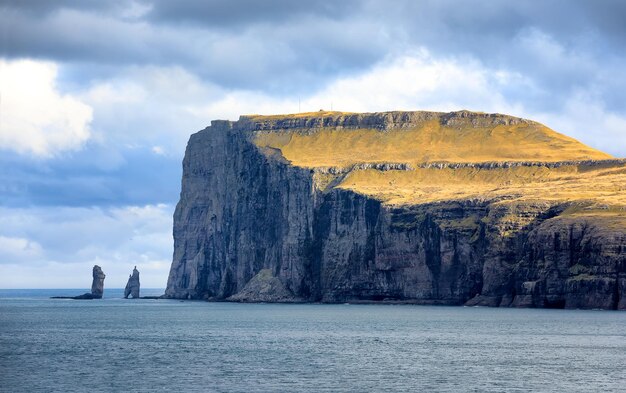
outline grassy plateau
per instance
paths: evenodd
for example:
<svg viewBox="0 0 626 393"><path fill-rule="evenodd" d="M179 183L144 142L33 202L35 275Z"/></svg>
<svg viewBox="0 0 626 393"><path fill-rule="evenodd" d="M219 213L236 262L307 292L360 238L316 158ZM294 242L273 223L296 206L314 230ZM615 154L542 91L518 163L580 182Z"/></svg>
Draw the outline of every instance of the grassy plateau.
<svg viewBox="0 0 626 393"><path fill-rule="evenodd" d="M253 142L264 151L279 151L283 158L295 166L313 169L318 186L322 190L337 188L350 190L378 199L389 205L410 205L453 200L482 199L502 203L530 201L547 201L553 203L569 203L576 206L565 213L573 215L611 216L626 224L626 163L536 122L503 115L492 115L463 111L454 113L414 112L425 115L414 121L408 121L399 126L391 124L376 128L336 126L272 128L253 132ZM347 116L383 116L388 114L367 114L357 115L338 112L316 112L296 115L246 116L247 121L269 123L290 120L314 119L331 120L330 124L343 124L334 120ZM393 164L382 170L382 164Z"/></svg>

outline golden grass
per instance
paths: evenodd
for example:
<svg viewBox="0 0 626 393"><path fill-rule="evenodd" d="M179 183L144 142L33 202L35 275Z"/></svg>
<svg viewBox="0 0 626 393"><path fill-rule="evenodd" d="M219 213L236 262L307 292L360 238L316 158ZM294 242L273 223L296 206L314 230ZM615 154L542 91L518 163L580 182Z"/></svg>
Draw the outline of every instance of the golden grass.
<svg viewBox="0 0 626 393"><path fill-rule="evenodd" d="M336 166L344 167L363 162L400 162L414 164L429 162L544 161L549 162L572 160L605 159L612 157L608 154L601 152L537 123L479 128L470 125L459 128L443 127L438 120L431 120L411 129L397 129L385 131L366 129L320 129L311 133L300 133L296 130L258 132L255 137L255 144L260 147L267 146L280 149L284 157L294 165L303 167Z"/></svg>
<svg viewBox="0 0 626 393"><path fill-rule="evenodd" d="M345 115L352 114L352 112L328 111L321 110L316 112L306 112L290 114L270 115L264 115L254 114L242 115L241 118L255 122L278 120L290 118L315 118L335 116Z"/></svg>
<svg viewBox="0 0 626 393"><path fill-rule="evenodd" d="M549 204L572 203L571 207L565 210L560 216L564 217L581 218L597 222L610 229L626 231L626 163L617 168L578 171L578 166L570 166L550 169L545 167L528 167L481 169L460 168L456 169L418 169L414 171L393 171L359 170L350 172L337 187L366 195L379 200L388 205L414 205L455 200L497 200L496 204L545 203ZM520 217L515 217L514 221L519 221Z"/></svg>
<svg viewBox="0 0 626 393"><path fill-rule="evenodd" d="M455 163L475 163L511 161L555 162L611 159L610 155L589 147L573 139L532 121L519 121L489 126L489 122L473 122L472 117L456 118L452 125L445 125L439 113L435 117L408 128L386 130L329 128L258 131L254 134L254 143L264 151L268 148L279 153L293 165L306 168L335 167L345 168L345 173L338 175L315 172L314 179L319 189L340 188L370 196L390 205L405 205L469 199L500 200L502 204L534 201L578 203L581 208L567 210L568 216L587 215L613 217L626 228L626 164L613 162L600 165L564 165L557 168L542 166L524 166L505 168L422 168L423 164L444 162ZM344 115L340 112L314 112L294 115L261 116L255 115L243 117L252 121L271 121L289 118L321 117ZM405 163L416 169L380 171L373 169L352 169L353 165L364 163Z"/></svg>
<svg viewBox="0 0 626 393"><path fill-rule="evenodd" d="M623 164L618 168L579 171L578 166L570 165L558 168L536 167L495 168L491 169L464 168L452 169L420 168L410 171L398 171L356 170L349 173L337 187L352 190L375 198L394 205L425 203L452 200L477 198L484 199L497 199L506 198L512 201L540 200L545 201L586 201L598 206L616 206L626 208L626 172L622 171L626 166Z"/></svg>

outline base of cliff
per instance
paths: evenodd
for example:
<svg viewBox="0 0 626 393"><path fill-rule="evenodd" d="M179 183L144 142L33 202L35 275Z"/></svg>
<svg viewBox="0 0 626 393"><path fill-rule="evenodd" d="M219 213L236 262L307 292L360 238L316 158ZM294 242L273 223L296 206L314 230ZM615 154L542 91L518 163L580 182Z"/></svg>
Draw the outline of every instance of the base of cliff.
<svg viewBox="0 0 626 393"><path fill-rule="evenodd" d="M255 302L288 303L299 303L304 302L304 299L294 296L293 294L278 277L273 276L271 269L263 269L250 280L241 291L234 295L227 298L226 301L237 302Z"/></svg>

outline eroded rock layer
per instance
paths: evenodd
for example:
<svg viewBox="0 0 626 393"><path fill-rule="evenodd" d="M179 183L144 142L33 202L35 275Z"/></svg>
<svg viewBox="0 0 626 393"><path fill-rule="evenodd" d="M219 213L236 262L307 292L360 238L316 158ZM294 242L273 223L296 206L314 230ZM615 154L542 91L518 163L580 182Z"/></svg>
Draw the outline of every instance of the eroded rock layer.
<svg viewBox="0 0 626 393"><path fill-rule="evenodd" d="M218 121L190 137L184 161L181 197L174 215L174 255L165 297L241 301L389 301L436 304L571 308L626 309L626 162L611 157L531 121L505 116L462 111L453 113L403 112L364 114L320 113L285 116L247 116L236 122ZM462 144L473 142L479 147L473 150Z"/></svg>

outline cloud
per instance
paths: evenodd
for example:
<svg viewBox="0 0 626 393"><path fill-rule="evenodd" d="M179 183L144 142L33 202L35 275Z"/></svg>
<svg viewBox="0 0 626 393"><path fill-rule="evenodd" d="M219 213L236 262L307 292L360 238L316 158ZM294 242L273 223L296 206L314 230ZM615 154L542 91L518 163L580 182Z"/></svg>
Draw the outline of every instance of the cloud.
<svg viewBox="0 0 626 393"><path fill-rule="evenodd" d="M579 140L591 146L619 157L626 157L626 116L607 109L599 97L594 97L592 93L585 91L579 91L571 96L566 102L561 112L557 113L538 112L530 115L534 119L548 124L556 130Z"/></svg>
<svg viewBox="0 0 626 393"><path fill-rule="evenodd" d="M95 264L101 265L107 275L107 286L112 287L123 287L129 273L135 264L142 273L142 284L146 287L165 287L173 245L171 232L173 205L130 206L111 208L12 208L0 207L0 288L16 288L23 277L15 277L15 270L35 274L38 270L56 274L49 269L55 266L69 276L57 282L48 282L48 286L81 288L90 282L90 269Z"/></svg>
<svg viewBox="0 0 626 393"><path fill-rule="evenodd" d="M141 149L153 151L154 146L167 147L168 152L181 159L190 134L206 127L211 119L204 116L199 116L189 111L189 107L218 99L224 94L225 90L179 67L135 66L119 71L115 77L98 81L77 94L85 102L94 108L94 118L92 123L93 137L99 144L125 151L125 155L140 154Z"/></svg>
<svg viewBox="0 0 626 393"><path fill-rule="evenodd" d="M79 149L90 137L89 124L92 118L92 110L89 106L72 96L60 93L55 85L58 67L54 64L27 60L11 61L0 60L0 149L11 150L25 154L31 154L42 157L49 157L63 151Z"/></svg>
<svg viewBox="0 0 626 393"><path fill-rule="evenodd" d="M183 153L190 134L206 127L212 119L203 114L195 115L189 108L221 97L224 91L177 67L130 67L113 78L102 80L72 94L93 109L93 118L90 124L90 139L77 150L51 157L44 161L31 159L8 151L0 156L0 167L12 169L0 171L0 192L3 204L15 207L35 205L66 206L116 206L134 204L174 203L178 197Z"/></svg>
<svg viewBox="0 0 626 393"><path fill-rule="evenodd" d="M0 236L0 259L1 263L11 263L26 262L35 258L40 258L42 251L41 247L38 243L25 238L15 237Z"/></svg>
<svg viewBox="0 0 626 393"><path fill-rule="evenodd" d="M352 0L346 0L339 2L330 2L323 0L311 0L304 2L285 0L266 0L262 2L251 0L240 0L236 2L229 0L212 0L200 2L192 0L185 0L173 2L165 0L156 0L151 2L151 12L147 15L150 21L180 24L191 23L200 25L225 27L230 28L238 28L244 25L259 23L264 24L273 24L282 23L287 20L297 20L312 15L327 18L339 19L344 18L347 13L356 11L359 7L359 2Z"/></svg>
<svg viewBox="0 0 626 393"><path fill-rule="evenodd" d="M546 94L535 105L551 105L556 100L559 104L574 90L593 85L602 90L608 107L618 108L626 80L625 37L623 19L626 7L615 0L598 3L558 0L539 4L527 1L493 3L487 0L475 0L461 3L449 0L395 1L392 7L385 1L299 2L275 0L261 2L216 0L205 2L188 0L179 2L145 0L112 3L64 1L52 5L39 2L10 2L0 6L0 24L8 37L0 46L4 56L45 58L63 62L73 67L74 78L81 78L85 84L114 75L130 66L179 67L214 85L227 89L261 91L275 96L306 95L331 83L338 78L365 71L389 57L401 56L418 48L427 48L432 55L439 58L453 56L477 59L492 68L523 74L544 88ZM609 76L602 73L608 66L613 71Z"/></svg>
<svg viewBox="0 0 626 393"><path fill-rule="evenodd" d="M135 1L129 0L119 0L114 3L110 2L77 0L58 0L54 2L40 1L6 0L0 0L0 8L4 8L7 11L14 10L18 10L34 16L39 17L58 12L60 10L72 9L77 10L98 12L108 14L117 12L128 8L132 8Z"/></svg>
<svg viewBox="0 0 626 393"><path fill-rule="evenodd" d="M518 108L516 104L507 100L500 91L509 88L523 86L531 90L530 82L519 75L500 70L494 70L484 67L480 62L469 59L439 59L431 56L427 50L423 49L410 54L395 58L386 59L367 71L356 75L339 78L332 83L308 96L301 97L299 106L297 97L283 98L246 91L237 91L231 92L203 106L191 108L199 116L202 112L206 118L221 118L236 119L239 114L254 113L262 114L289 113L297 112L299 107L302 112L333 109L350 112L365 112L399 110L431 110L446 111L464 109L491 111L514 112Z"/></svg>
<svg viewBox="0 0 626 393"><path fill-rule="evenodd" d="M251 3L250 10L262 9L264 14L277 16L276 23L261 19L262 23L252 22L260 16L241 7L240 3L216 2L212 4L186 2L179 6L165 2L155 4L153 10L134 18L123 18L119 13L63 4L57 8L39 7L35 13L28 6L15 3L0 12L0 24L9 38L2 42L0 53L9 58L26 57L50 59L70 64L80 63L82 77L91 82L122 66L140 66L181 67L217 85L228 88L248 88L280 91L306 90L313 84L324 83L328 77L350 70L363 69L381 57L390 45L375 20L360 21L349 17L350 13L342 10L348 7L320 3L319 7L297 2ZM219 12L212 14L214 9L236 18L241 14L244 27L237 23L186 23L191 19L200 20L201 16L207 14L219 19ZM133 11L132 5L126 4L126 12ZM238 12L231 12L233 4L237 6ZM163 17L171 13L172 17Z"/></svg>
<svg viewBox="0 0 626 393"><path fill-rule="evenodd" d="M224 118L236 120L240 114L254 113L263 114L288 113L314 111L321 109L331 109L349 112L367 112L397 110L424 110L447 111L466 109L480 111L504 113L540 121L560 132L568 134L591 146L618 156L626 156L626 117L619 113L610 111L603 103L601 97L583 88L549 107L549 112L534 103L545 98L546 92L531 79L520 73L490 68L476 59L464 57L437 58L424 49L411 54L382 61L371 69L358 75L341 78L311 96L301 97L299 106L296 96L288 99L245 91L230 92L207 105L191 108L194 114L208 118Z"/></svg>
<svg viewBox="0 0 626 393"><path fill-rule="evenodd" d="M153 146L151 149L152 152L157 155L166 155L165 149L163 147L159 146Z"/></svg>
<svg viewBox="0 0 626 393"><path fill-rule="evenodd" d="M53 158L44 162L24 158L15 154L0 154L0 167L11 170L0 170L0 193L2 202L0 206L20 207L37 206L56 206L85 207L97 206L108 207L165 203L174 203L178 199L182 158L178 150L167 150L165 155L154 154L151 150L151 146L123 148L116 146L90 145L84 149L66 156Z"/></svg>

